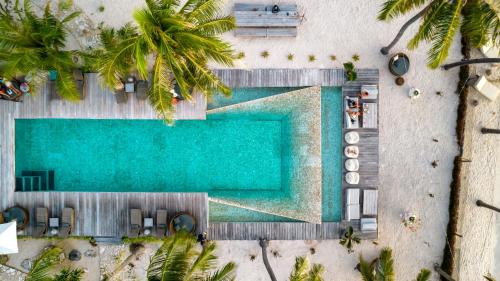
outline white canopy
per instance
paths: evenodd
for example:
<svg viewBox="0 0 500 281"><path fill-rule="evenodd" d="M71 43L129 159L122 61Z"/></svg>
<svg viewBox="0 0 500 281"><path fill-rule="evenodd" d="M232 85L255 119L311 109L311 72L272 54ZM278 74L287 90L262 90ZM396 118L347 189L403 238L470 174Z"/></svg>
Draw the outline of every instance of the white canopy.
<svg viewBox="0 0 500 281"><path fill-rule="evenodd" d="M13 222L2 224L0 224L0 254L11 254L18 253L17 236L16 223L14 220Z"/></svg>

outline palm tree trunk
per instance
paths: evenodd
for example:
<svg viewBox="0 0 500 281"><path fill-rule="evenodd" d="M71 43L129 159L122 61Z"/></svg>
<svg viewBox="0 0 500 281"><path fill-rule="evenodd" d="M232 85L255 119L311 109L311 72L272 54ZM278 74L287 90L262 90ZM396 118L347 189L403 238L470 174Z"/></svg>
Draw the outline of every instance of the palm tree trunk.
<svg viewBox="0 0 500 281"><path fill-rule="evenodd" d="M434 264L434 269L440 276L446 280L451 281L455 281L452 277L440 268L438 264Z"/></svg>
<svg viewBox="0 0 500 281"><path fill-rule="evenodd" d="M268 260L267 253L268 240L261 238L259 238L259 244L262 249L262 255L264 264L272 281L277 281L277 280L273 271L270 265Z"/></svg>
<svg viewBox="0 0 500 281"><path fill-rule="evenodd" d="M476 203L476 205L480 207L484 207L489 209L500 213L500 208L498 208L494 206L490 205L486 203L481 200L477 200Z"/></svg>
<svg viewBox="0 0 500 281"><path fill-rule="evenodd" d="M481 133L484 134L500 134L500 129L483 128L481 128L481 129Z"/></svg>
<svg viewBox="0 0 500 281"><path fill-rule="evenodd" d="M401 38L408 27L423 16L425 14L432 4L432 2L428 5L418 13L407 21L407 22L403 24L403 25L393 40L389 45L382 48L381 48L380 52L385 55L388 55L390 50L400 39Z"/></svg>
<svg viewBox="0 0 500 281"><path fill-rule="evenodd" d="M459 66L474 64L493 63L500 63L500 58L480 58L478 59L474 59L464 60L457 62L452 63L443 65L442 68L445 70Z"/></svg>

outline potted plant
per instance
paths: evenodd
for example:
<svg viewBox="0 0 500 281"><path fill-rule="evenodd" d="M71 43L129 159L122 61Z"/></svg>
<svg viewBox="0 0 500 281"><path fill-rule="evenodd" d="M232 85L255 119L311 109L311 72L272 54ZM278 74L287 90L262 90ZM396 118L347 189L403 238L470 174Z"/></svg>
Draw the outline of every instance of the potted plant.
<svg viewBox="0 0 500 281"><path fill-rule="evenodd" d="M356 72L354 64L352 62L348 62L343 64L344 68L345 76L348 82L349 81L355 81L357 78L357 72Z"/></svg>

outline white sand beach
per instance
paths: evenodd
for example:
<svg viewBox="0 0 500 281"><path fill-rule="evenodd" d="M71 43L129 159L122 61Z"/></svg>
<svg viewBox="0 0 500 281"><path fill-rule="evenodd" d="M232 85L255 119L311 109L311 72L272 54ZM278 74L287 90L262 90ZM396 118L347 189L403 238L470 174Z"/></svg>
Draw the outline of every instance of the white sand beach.
<svg viewBox="0 0 500 281"><path fill-rule="evenodd" d="M454 157L459 153L455 135L458 97L455 93L458 77L458 68L446 71L440 69L432 70L426 66L426 53L428 46L422 45L416 50L407 50L406 43L417 26L412 27L390 53L405 52L411 60L410 72L405 77L405 85L397 86L387 67L389 58L378 51L394 37L405 18L388 23L377 21L376 16L383 1L379 0L311 0L281 1L277 3L296 3L303 18L296 38L265 38L243 39L229 33L224 36L238 52L245 52L245 58L237 62L237 68L339 68L355 54L361 56L356 66L360 68L378 68L380 72L380 129L379 235L377 242L363 241L351 255L336 240L324 241L271 241L268 256L279 281L287 280L296 256L309 255L312 262L323 264L326 269L325 280L360 280L360 274L354 270L360 254L369 259L374 258L382 247L392 247L395 262L396 280L413 280L421 268L433 269L433 264L441 262L446 239L449 193ZM472 90L469 98L479 101L479 106L468 108L473 115L466 121L471 122L471 150L465 209L463 238L459 239L461 255L458 280L469 281L480 280L488 271L500 278L500 246L494 243L500 238L500 216L474 206L475 199L491 200L496 192L496 206L500 205L500 140L498 135L480 135L479 128L483 126L500 128L500 99L492 104ZM260 281L269 280L257 241L217 241L220 263L231 261L237 262L237 280ZM100 22L117 27L132 20L131 13L143 4L141 0L75 0L75 5L80 6L96 24ZM400 215L406 211L415 212L422 221L420 229L412 233L401 224ZM135 268L135 273L123 274L121 280L145 280L144 270L148 260L146 256ZM449 61L461 60L459 37L450 49ZM412 100L406 95L412 86L423 92L420 98ZM105 261L113 251L100 250L96 260ZM226 1L226 12L231 12L234 1ZM86 280L97 280L98 274L87 274ZM99 268L89 268L96 263L90 262L85 266L91 273ZM261 51L269 51L268 59L260 56ZM294 61L288 61L286 55L294 53ZM314 55L317 61L309 62L308 55ZM434 271L431 280L440 280ZM336 55L337 61L330 61L330 55ZM105 7L103 12L97 11L100 4ZM250 1L253 3L269 3L269 1ZM438 163L437 168L430 165L434 160ZM10 276L0 272L0 279ZM27 242L20 241L22 250ZM275 257L270 251L278 252Z"/></svg>

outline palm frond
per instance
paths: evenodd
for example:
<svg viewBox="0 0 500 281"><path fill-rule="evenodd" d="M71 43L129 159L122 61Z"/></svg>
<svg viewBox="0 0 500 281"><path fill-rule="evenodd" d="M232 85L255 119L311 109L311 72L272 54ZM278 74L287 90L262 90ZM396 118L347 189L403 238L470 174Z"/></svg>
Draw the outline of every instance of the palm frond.
<svg viewBox="0 0 500 281"><path fill-rule="evenodd" d="M394 267L393 263L394 263L392 256L392 250L389 248L384 248L381 252L380 256L375 266L376 278L377 281L394 281L395 279Z"/></svg>
<svg viewBox="0 0 500 281"><path fill-rule="evenodd" d="M25 281L50 281L49 272L51 268L55 265L60 262L59 257L62 252L62 249L58 247L52 247L42 252L40 256L35 260L32 266L25 279Z"/></svg>
<svg viewBox="0 0 500 281"><path fill-rule="evenodd" d="M203 273L214 267L216 259L217 259L215 255L214 256L215 247L215 243L208 243L203 249L191 266L191 267L188 272L187 276L196 276L197 273Z"/></svg>
<svg viewBox="0 0 500 281"><path fill-rule="evenodd" d="M425 4L426 0L388 0L383 3L381 10L379 11L378 20L384 21L392 19L408 12L415 8Z"/></svg>
<svg viewBox="0 0 500 281"><path fill-rule="evenodd" d="M71 72L61 69L57 69L56 85L58 94L64 99L72 101L78 101L80 97L76 85L76 83Z"/></svg>
<svg viewBox="0 0 500 281"><path fill-rule="evenodd" d="M421 270L417 276L416 280L414 281L426 281L430 280L431 274L432 274L430 270L423 268L425 269L421 269Z"/></svg>
<svg viewBox="0 0 500 281"><path fill-rule="evenodd" d="M207 281L231 281L235 280L235 276L236 264L232 262L226 264L219 270L217 270L212 274L205 279Z"/></svg>
<svg viewBox="0 0 500 281"><path fill-rule="evenodd" d="M78 268L76 269L71 269L65 268L60 272L54 276L54 278L50 281L78 281L82 280L84 272L83 270Z"/></svg>
<svg viewBox="0 0 500 281"><path fill-rule="evenodd" d="M359 270L363 281L375 281L375 272L373 267L371 263L365 260L361 254L359 257Z"/></svg>
<svg viewBox="0 0 500 281"><path fill-rule="evenodd" d="M490 42L500 47L500 10L496 6L500 6L498 3L489 3L481 1L473 1L464 5L464 17L461 29L464 34L470 39L471 43L474 47L480 47Z"/></svg>
<svg viewBox="0 0 500 281"><path fill-rule="evenodd" d="M292 281L304 281L308 274L309 262L307 258L302 256L298 256L300 257L296 257L294 267L290 275L289 280Z"/></svg>
<svg viewBox="0 0 500 281"><path fill-rule="evenodd" d="M442 10L446 3L446 1L437 1L432 3L422 21L417 32L414 37L410 40L408 44L408 48L412 50L418 47L419 43L423 41L430 41L433 37L435 33L438 18Z"/></svg>
<svg viewBox="0 0 500 281"><path fill-rule="evenodd" d="M230 31L236 27L235 18L231 16L220 17L214 18L208 21L199 24L192 30L200 33L202 36L212 36L224 33Z"/></svg>
<svg viewBox="0 0 500 281"><path fill-rule="evenodd" d="M312 268L311 269L308 274L308 281L323 281L323 277L322 276L325 270L325 268L320 264L313 264Z"/></svg>
<svg viewBox="0 0 500 281"><path fill-rule="evenodd" d="M198 0L194 5L191 11L185 13L186 18L188 21L196 23L205 22L217 16L219 11L221 10L222 4L222 0Z"/></svg>
<svg viewBox="0 0 500 281"><path fill-rule="evenodd" d="M168 76L169 71L162 57L157 55L153 69L152 76L152 81L148 96L151 104L156 111L159 117L169 123L173 123L174 107L172 101L173 96L171 92L173 88L172 82Z"/></svg>
<svg viewBox="0 0 500 281"><path fill-rule="evenodd" d="M458 30L460 25L461 10L464 3L462 0L458 0L451 4L448 3L443 7L439 17L437 20L438 22L435 29L435 34L432 39L433 43L431 48L428 53L428 65L432 68L437 68L448 56L449 49Z"/></svg>

